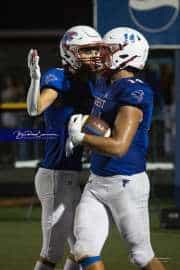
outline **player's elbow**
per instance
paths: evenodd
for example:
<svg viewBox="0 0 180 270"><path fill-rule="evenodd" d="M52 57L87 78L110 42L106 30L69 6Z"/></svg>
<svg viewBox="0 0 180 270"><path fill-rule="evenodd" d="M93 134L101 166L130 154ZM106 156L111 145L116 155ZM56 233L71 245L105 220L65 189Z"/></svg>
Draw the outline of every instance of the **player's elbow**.
<svg viewBox="0 0 180 270"><path fill-rule="evenodd" d="M34 117L40 115L42 113L42 109L40 105L39 104L35 105L36 104L31 104L30 101L29 103L27 99L27 111L29 115L29 116Z"/></svg>
<svg viewBox="0 0 180 270"><path fill-rule="evenodd" d="M27 108L28 115L32 117L33 117L37 116L41 114L38 110Z"/></svg>
<svg viewBox="0 0 180 270"><path fill-rule="evenodd" d="M119 142L115 144L113 148L113 155L119 158L123 156L128 152L128 148L129 148L126 144L122 143L119 143Z"/></svg>
<svg viewBox="0 0 180 270"><path fill-rule="evenodd" d="M40 115L42 112L43 111L41 103L39 101L37 102L31 99L30 96L27 96L26 102L27 104L27 109L28 115L32 117Z"/></svg>

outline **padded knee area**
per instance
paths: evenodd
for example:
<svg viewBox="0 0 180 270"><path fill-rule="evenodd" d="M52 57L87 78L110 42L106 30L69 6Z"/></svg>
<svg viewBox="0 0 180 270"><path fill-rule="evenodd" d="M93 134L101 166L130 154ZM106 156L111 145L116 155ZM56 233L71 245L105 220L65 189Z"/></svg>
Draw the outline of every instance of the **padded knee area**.
<svg viewBox="0 0 180 270"><path fill-rule="evenodd" d="M80 258L86 257L88 257L86 256L91 257L99 255L99 251L96 247L91 245L91 244L85 241L85 243L78 243L78 240L75 245L73 250L73 254L75 258L76 261L79 261Z"/></svg>

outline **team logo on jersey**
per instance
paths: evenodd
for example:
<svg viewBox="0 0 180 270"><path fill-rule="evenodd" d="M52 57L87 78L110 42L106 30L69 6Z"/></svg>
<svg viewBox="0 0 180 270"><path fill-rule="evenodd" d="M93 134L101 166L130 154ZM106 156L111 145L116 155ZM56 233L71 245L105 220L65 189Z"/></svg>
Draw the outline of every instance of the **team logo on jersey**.
<svg viewBox="0 0 180 270"><path fill-rule="evenodd" d="M133 21L138 27L147 32L155 33L156 32L161 32L166 30L172 26L178 16L180 7L179 0L157 0L159 1L153 0L129 0L128 6L130 15Z"/></svg>
<svg viewBox="0 0 180 270"><path fill-rule="evenodd" d="M143 99L144 95L144 91L142 90L137 90L133 92L132 91L131 96L133 96L133 98L135 98L139 104Z"/></svg>
<svg viewBox="0 0 180 270"><path fill-rule="evenodd" d="M48 74L45 80L46 85L47 84L52 81L56 81L59 79L53 74Z"/></svg>
<svg viewBox="0 0 180 270"><path fill-rule="evenodd" d="M103 109L106 102L107 101L99 97L95 97L94 106L93 106L91 111L91 115L93 115L97 117L100 117L102 112L102 108Z"/></svg>

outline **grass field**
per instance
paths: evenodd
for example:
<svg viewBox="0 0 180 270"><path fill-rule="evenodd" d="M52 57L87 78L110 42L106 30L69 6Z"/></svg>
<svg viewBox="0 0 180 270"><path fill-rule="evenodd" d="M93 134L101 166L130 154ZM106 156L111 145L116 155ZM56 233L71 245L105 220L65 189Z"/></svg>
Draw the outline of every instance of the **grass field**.
<svg viewBox="0 0 180 270"><path fill-rule="evenodd" d="M32 270L40 249L41 236L40 227L40 207L33 207L30 217L26 218L29 214L27 207L22 208L9 208L5 207L0 209L0 241L1 245L0 252L0 270ZM160 229L159 222L158 212L152 211L151 218L151 235L153 246L158 257L167 258L165 265L168 270L180 270L180 230L170 230ZM127 252L121 241L117 231L115 227L113 227L110 233L110 235L105 245L103 252L103 256L107 270L132 270L137 268L128 262ZM56 269L61 269L62 265L58 265Z"/></svg>

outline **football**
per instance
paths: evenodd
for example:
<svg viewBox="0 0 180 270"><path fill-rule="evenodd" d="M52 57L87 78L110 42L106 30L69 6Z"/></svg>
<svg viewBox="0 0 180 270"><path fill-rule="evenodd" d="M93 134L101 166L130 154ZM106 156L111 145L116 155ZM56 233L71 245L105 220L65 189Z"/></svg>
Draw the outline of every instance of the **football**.
<svg viewBox="0 0 180 270"><path fill-rule="evenodd" d="M110 127L107 122L97 117L90 115L85 115L84 118L84 122L82 128L82 132L93 135L98 136L106 137L110 137L111 133L111 131Z"/></svg>

